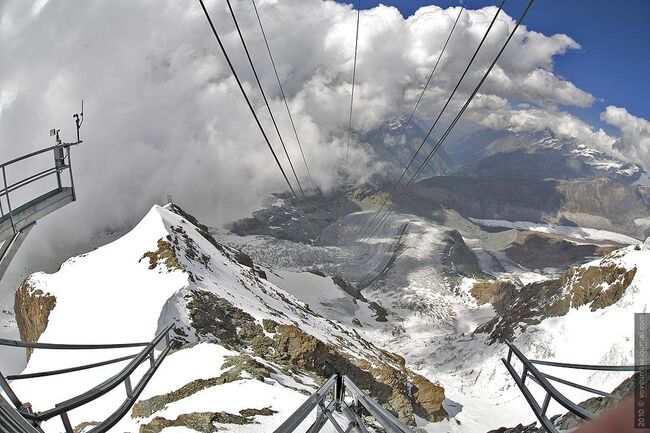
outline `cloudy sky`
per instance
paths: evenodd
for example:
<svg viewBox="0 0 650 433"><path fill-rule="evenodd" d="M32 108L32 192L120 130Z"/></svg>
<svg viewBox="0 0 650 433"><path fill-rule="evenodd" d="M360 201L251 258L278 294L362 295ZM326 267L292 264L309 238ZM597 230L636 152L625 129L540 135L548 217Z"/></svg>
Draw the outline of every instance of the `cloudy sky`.
<svg viewBox="0 0 650 433"><path fill-rule="evenodd" d="M15 275L42 268L52 270L65 255L88 249L88 239L101 233L120 231L136 222L155 203L163 203L167 194L211 225L219 225L250 213L269 192L285 189L284 185L210 31L198 1L156 0L141 1L123 0L0 0L0 161L49 145L48 129L61 128L64 139L73 139L72 115L85 99L86 119L82 132L84 143L73 152L79 201L38 223L12 269ZM619 99L609 100L597 89L586 87L555 71L560 62L567 71L565 58L583 50L583 41L573 36L569 25L564 32L549 31L535 16L537 4L530 11L531 26L521 27L466 115L466 122L486 127L530 130L546 128L582 139L589 145L650 165L650 123ZM356 13L350 4L319 0L258 0L258 6L315 182L323 188L333 187L347 175L341 169L345 154ZM393 117L411 109L459 11L456 1L446 1L412 10L370 3L362 10L353 129L359 134L375 129ZM496 12L496 1L469 1L417 117L430 124ZM232 0L240 23L294 161L300 160L250 0ZM278 145L223 0L206 0L209 9L274 145ZM502 13L449 112L455 114L507 36L525 2L510 0L506 13ZM352 142L349 177L360 181L383 168L362 143ZM599 106L596 116L580 115ZM304 166L295 163L300 176L304 176ZM628 34L611 34L624 42Z"/></svg>

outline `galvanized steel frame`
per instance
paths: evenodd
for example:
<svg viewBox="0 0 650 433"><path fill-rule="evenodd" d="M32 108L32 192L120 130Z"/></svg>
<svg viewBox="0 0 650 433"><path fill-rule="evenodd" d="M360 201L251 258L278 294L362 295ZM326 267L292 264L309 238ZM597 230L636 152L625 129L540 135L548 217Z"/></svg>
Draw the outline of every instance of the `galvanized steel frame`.
<svg viewBox="0 0 650 433"><path fill-rule="evenodd" d="M334 426L338 433L369 433L363 419L364 411L368 413L389 433L413 433L413 430L408 427L360 389L346 376L334 374L314 393L281 425L273 433L293 433L316 409L316 419L307 430L308 433L318 433L328 421ZM342 414L349 424L344 429L335 417L335 413ZM353 400L351 406L344 400L348 391Z"/></svg>
<svg viewBox="0 0 650 433"><path fill-rule="evenodd" d="M598 395L620 400L621 396L616 395L589 387L541 372L537 369L536 365L540 365L563 368L599 371L615 371L620 372L637 371L648 366L615 366L595 365L575 364L536 360L529 360L512 342L506 341L508 352L506 359L502 358L502 361L534 413L543 428L550 433L559 433L557 429L547 416L547 410L552 399L574 414L585 420L593 419L594 415L569 399L554 387L550 382L555 382ZM546 394L541 405L534 397L526 384L526 378L529 378L543 389ZM512 363L513 359L513 353L523 366L521 374L516 371Z"/></svg>
<svg viewBox="0 0 650 433"><path fill-rule="evenodd" d="M79 395L57 404L51 409L36 413L32 413L28 404L22 403L18 397L11 388L5 376L0 373L0 387L5 393L15 408L13 415L19 415L31 425L36 432L40 432L40 423L56 417L61 417L65 433L75 433L68 417L69 412L102 396L114 389L121 384L125 385L126 398L120 406L104 421L87 432L90 433L105 433L121 419L135 403L138 397L150 380L171 349L170 336L173 324L163 329L150 343L108 344L79 344L73 345L21 342L10 340L0 339L0 345L14 347L41 349L83 350L90 349L127 348L146 346L138 354L109 360L97 363L46 372L14 376L8 376L15 380L63 374L97 367L123 361L132 360L120 372L93 388ZM130 375L141 365L148 361L150 367L133 387ZM164 345L160 353L155 357L155 348L164 340Z"/></svg>

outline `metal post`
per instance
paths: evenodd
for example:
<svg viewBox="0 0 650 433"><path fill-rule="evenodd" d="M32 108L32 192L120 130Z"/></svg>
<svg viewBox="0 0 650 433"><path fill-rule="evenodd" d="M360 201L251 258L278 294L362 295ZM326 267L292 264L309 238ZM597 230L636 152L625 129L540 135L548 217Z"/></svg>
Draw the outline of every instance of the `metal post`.
<svg viewBox="0 0 650 433"><path fill-rule="evenodd" d="M153 350L153 348L149 355L151 369L155 367L155 358Z"/></svg>
<svg viewBox="0 0 650 433"><path fill-rule="evenodd" d="M307 431L307 433L318 433L323 427L327 421L327 417L325 414L321 405L318 405L317 408L316 419Z"/></svg>
<svg viewBox="0 0 650 433"><path fill-rule="evenodd" d="M14 223L12 210L10 200L7 181L5 165L4 167L3 165L2 170L3 180L5 196L7 203L8 210L11 223L14 234L16 233L15 223Z"/></svg>
<svg viewBox="0 0 650 433"><path fill-rule="evenodd" d="M512 350L509 346L509 348L507 358L507 363L510 364L511 364Z"/></svg>
<svg viewBox="0 0 650 433"><path fill-rule="evenodd" d="M74 433L74 429L73 429L66 411L64 412L60 415L62 420L64 428L66 433Z"/></svg>
<svg viewBox="0 0 650 433"><path fill-rule="evenodd" d="M524 365L521 378L522 384L522 385L524 384L526 379L528 375L528 369L527 365L524 364Z"/></svg>
<svg viewBox="0 0 650 433"><path fill-rule="evenodd" d="M550 393L547 392L542 406L542 415L545 415L549 405L550 401Z"/></svg>
<svg viewBox="0 0 650 433"><path fill-rule="evenodd" d="M130 376L127 376L124 382L125 384L127 397L130 398L133 396L133 392Z"/></svg>
<svg viewBox="0 0 650 433"><path fill-rule="evenodd" d="M53 151L54 153L54 160L56 172L57 185L60 190L62 187L61 173L64 167L64 163L63 148L59 147L55 147Z"/></svg>
<svg viewBox="0 0 650 433"><path fill-rule="evenodd" d="M345 386L344 388L343 377L340 373L336 373L336 381L334 389L334 400L335 404L334 406L337 411L340 411L341 402L344 398Z"/></svg>
<svg viewBox="0 0 650 433"><path fill-rule="evenodd" d="M13 391L9 384L2 373L0 373L0 389L5 392L5 393L14 406L19 410L23 405L23 404Z"/></svg>
<svg viewBox="0 0 650 433"><path fill-rule="evenodd" d="M68 168L72 193L72 197L73 201L76 201L76 191L75 187L74 182L72 167L70 152L70 146L66 147L66 151L68 162Z"/></svg>

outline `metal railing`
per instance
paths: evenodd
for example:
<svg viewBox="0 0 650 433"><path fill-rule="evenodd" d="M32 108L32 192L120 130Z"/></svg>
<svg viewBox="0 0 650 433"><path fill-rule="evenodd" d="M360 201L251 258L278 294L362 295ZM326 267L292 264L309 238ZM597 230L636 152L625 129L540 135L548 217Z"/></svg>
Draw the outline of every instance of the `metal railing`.
<svg viewBox="0 0 650 433"><path fill-rule="evenodd" d="M2 183L2 187L0 190L0 220L8 218L11 222L14 233L18 231L14 220L16 208L12 202L12 194L21 189L40 180L52 176L56 177L56 187L52 191L61 191L63 187L62 173L68 171L70 186L72 193L72 200L75 201L75 195L74 180L70 152L70 148L75 145L82 143L80 140L73 143L64 143L59 139L57 131L56 143L55 145L30 153L0 164L0 175ZM21 162L29 160L49 152L53 152L53 166L41 171L32 174L12 183L9 183L7 173L10 168Z"/></svg>
<svg viewBox="0 0 650 433"><path fill-rule="evenodd" d="M18 413L38 431L43 431L39 428L41 423L58 416L62 420L65 433L74 433L68 414L72 410L89 403L106 394L121 384L125 387L126 397L120 406L105 420L87 432L90 433L102 433L106 432L125 416L167 355L171 348L169 335L174 325L170 325L159 333L151 342L145 343L111 344L75 344L71 345L42 343L30 343L10 340L0 339L0 345L20 348L41 349L66 350L106 349L144 347L138 354L131 355L95 363L68 368L43 372L9 376L0 375L0 388L6 394ZM8 381L43 377L69 373L121 362L131 360L120 372L100 384L81 394L57 404L51 409L39 412L32 412L30 403L23 403L13 391ZM134 386L131 381L131 376L138 367L148 361L149 368ZM155 349L164 339L164 346L156 358Z"/></svg>
<svg viewBox="0 0 650 433"><path fill-rule="evenodd" d="M369 433L363 419L364 412L369 413L388 433L413 433L413 431L374 400L363 392L346 376L336 374L331 377L314 393L282 424L273 433L290 433L295 431L315 409L317 411L316 418L307 431L309 433L318 433L328 421L334 426L338 433ZM348 422L347 428L343 428L333 414L340 413ZM352 398L352 403L348 404L345 399L347 391Z"/></svg>
<svg viewBox="0 0 650 433"><path fill-rule="evenodd" d="M643 366L615 366L575 364L536 360L529 360L512 342L506 341L508 348L508 355L502 361L534 413L543 428L550 433L558 433L558 429L549 418L547 413L551 399L558 403L570 412L585 420L593 419L594 415L565 396L550 383L555 382L597 395L619 400L623 397L544 373L539 371L536 365L573 369L620 372L638 371ZM542 405L535 399L526 383L528 377L546 392ZM520 361L523 367L520 375L515 369L512 363L513 355Z"/></svg>
<svg viewBox="0 0 650 433"><path fill-rule="evenodd" d="M83 122L83 101L82 103L82 113L73 115L75 120L77 141L73 143L63 143L59 136L59 130L51 130L50 135L55 137L55 145L30 153L0 164L0 280L27 236L38 220L59 208L76 200L76 194L70 152L72 146L82 143L80 137L80 129ZM48 178L55 178L55 182L49 184L45 189L41 185L37 187L33 184ZM48 162L47 168L41 169L44 165L42 158L51 152L53 156L53 162ZM64 183L63 177L67 170L69 177L69 181ZM21 172L29 169L27 177ZM24 163L29 163L31 167L25 168ZM31 168L38 164L41 168L37 169ZM44 190L39 193L34 193L40 189Z"/></svg>

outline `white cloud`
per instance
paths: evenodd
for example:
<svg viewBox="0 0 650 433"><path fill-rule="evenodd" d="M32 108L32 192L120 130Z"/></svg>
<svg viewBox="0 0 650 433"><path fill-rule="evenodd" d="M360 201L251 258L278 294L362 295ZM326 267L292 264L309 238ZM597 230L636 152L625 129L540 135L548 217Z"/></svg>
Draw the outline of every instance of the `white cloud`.
<svg viewBox="0 0 650 433"><path fill-rule="evenodd" d="M624 108L609 105L606 109L600 116L601 120L621 130L622 136L612 145L618 152L628 160L637 161L641 161L646 167L650 167L650 121L631 114Z"/></svg>
<svg viewBox="0 0 650 433"><path fill-rule="evenodd" d="M32 237L41 236L37 249L32 246L29 253L60 258L49 251L56 244L43 236L48 224L57 235L57 245L62 248L102 230L132 224L153 203L170 193L209 223L217 224L242 216L257 206L261 197L285 187L207 25L198 2L65 0L36 3L11 0L0 3L0 87L2 94L0 125L0 161L49 144L48 129L59 126L68 137L73 134L70 114L77 109L81 98L86 100L85 144L73 152L80 203L50 217ZM258 6L315 180L324 188L338 183L344 176L340 169L344 161L356 14L350 6L327 0L260 1ZM358 133L370 131L391 117L411 109L458 13L458 8L423 7L406 21L394 7L380 6L362 12L353 127ZM580 46L567 35L546 36L521 27L473 107L474 117L492 106L504 112L510 98L544 107L555 114L560 104L588 106L594 97L553 73L553 58ZM497 9L492 7L464 12L418 115L431 120L451 90ZM250 2L233 1L241 25L300 175L305 175ZM277 151L281 153L223 0L206 2ZM457 107L483 73L515 22L503 12L451 108ZM351 148L352 176L362 180L374 172L381 172L382 165L356 145ZM533 123L534 110L517 115L516 110L509 116L484 121L496 125Z"/></svg>
<svg viewBox="0 0 650 433"><path fill-rule="evenodd" d="M474 117L479 123L494 129L510 128L516 131L535 131L548 129L560 135L577 138L588 146L596 148L612 153L612 147L616 140L601 129L596 129L568 112L548 109L530 108L514 108L502 105L497 109L490 107L482 115L475 112Z"/></svg>

